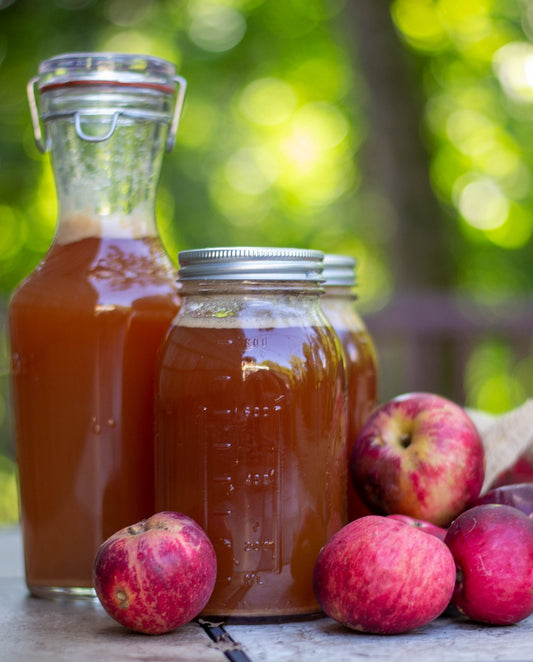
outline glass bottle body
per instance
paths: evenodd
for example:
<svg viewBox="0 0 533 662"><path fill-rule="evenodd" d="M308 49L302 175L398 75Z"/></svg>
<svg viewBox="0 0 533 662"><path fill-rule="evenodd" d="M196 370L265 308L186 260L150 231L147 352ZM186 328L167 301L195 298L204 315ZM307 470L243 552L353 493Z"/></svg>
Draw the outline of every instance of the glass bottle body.
<svg viewBox="0 0 533 662"><path fill-rule="evenodd" d="M130 118L118 121L111 136L94 142L80 138L75 119L65 110L94 108L107 94L106 102L136 108L146 102L144 92L128 91L125 96L112 86L63 86L43 95L43 112L58 113L48 124L59 209L57 231L50 249L36 269L14 291L9 308L15 432L21 497L21 512L27 585L33 594L50 598L92 596L92 567L97 547L113 532L154 513L155 503L153 444L153 389L156 352L179 306L174 270L157 236L154 212L154 198L166 133L164 125ZM108 118L90 117L84 130L98 133ZM151 95L149 104L168 104L167 100Z"/></svg>
<svg viewBox="0 0 533 662"><path fill-rule="evenodd" d="M282 284L248 283L245 288L226 283L212 284L201 292L188 282L183 288L183 305L163 345L157 377L157 469L158 509L177 509L191 516L205 528L216 549L218 565L217 584L203 615L234 620L278 620L312 616L320 611L312 589L312 571L318 552L332 534L346 523L346 473L344 372L339 342L319 307L316 287L306 292L303 284L285 290Z"/></svg>
<svg viewBox="0 0 533 662"><path fill-rule="evenodd" d="M349 457L351 447L364 422L377 404L377 360L373 342L364 323L355 306L356 299L352 287L344 285L326 285L325 294L321 300L322 308L337 334L342 346L345 360L347 400L347 453ZM348 517L349 521L371 513L360 499L348 475L347 481L348 503Z"/></svg>

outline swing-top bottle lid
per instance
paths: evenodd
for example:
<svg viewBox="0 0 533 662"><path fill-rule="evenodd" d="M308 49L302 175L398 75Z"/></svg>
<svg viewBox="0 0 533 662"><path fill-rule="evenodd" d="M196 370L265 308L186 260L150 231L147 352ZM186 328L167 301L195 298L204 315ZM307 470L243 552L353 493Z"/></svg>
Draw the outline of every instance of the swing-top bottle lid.
<svg viewBox="0 0 533 662"><path fill-rule="evenodd" d="M323 255L321 251L309 249L265 247L216 247L181 251L178 256L180 268L179 273L180 280L239 280L306 281L322 283Z"/></svg>
<svg viewBox="0 0 533 662"><path fill-rule="evenodd" d="M40 63L38 71L38 86L40 91L44 92L59 87L79 85L118 85L151 88L158 91L173 94L176 87L176 69L174 64L158 57L136 54L104 52L82 52L57 55Z"/></svg>
<svg viewBox="0 0 533 662"><path fill-rule="evenodd" d="M186 80L177 74L174 64L158 57L136 54L104 52L81 52L57 55L40 63L37 75L28 82L27 91L35 139L38 149L45 153L50 147L50 138L47 130L41 127L41 121L45 124L50 121L70 117L75 123L78 136L91 142L103 142L113 135L118 120L126 118L153 121L169 125L165 149L170 152L174 144L186 88ZM81 127L82 121L88 118L94 122L100 118L109 125L109 129L96 140L89 137ZM58 107L63 96L73 95L73 99L68 108ZM140 94L146 102L141 109L131 106L137 103ZM128 91L137 96L131 101L126 101L124 97ZM161 109L153 107L161 100L165 100ZM42 98L42 104L38 104L36 88ZM83 106L79 105L84 98Z"/></svg>

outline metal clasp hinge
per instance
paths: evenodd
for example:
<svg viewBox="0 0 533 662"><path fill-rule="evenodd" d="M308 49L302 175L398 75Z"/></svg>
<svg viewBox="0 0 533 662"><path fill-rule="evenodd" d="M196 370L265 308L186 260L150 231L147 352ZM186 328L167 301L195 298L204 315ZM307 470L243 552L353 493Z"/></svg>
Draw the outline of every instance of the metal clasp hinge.
<svg viewBox="0 0 533 662"><path fill-rule="evenodd" d="M166 142L166 151L171 151L175 143L178 125L181 116L187 84L186 79L180 76L175 76L174 79L177 85L177 91L175 105Z"/></svg>
<svg viewBox="0 0 533 662"><path fill-rule="evenodd" d="M38 149L42 154L48 151L50 147L50 139L45 124L42 131L35 91L35 86L39 80L38 76L31 78L27 85L27 93L35 141ZM45 136L43 141L43 135Z"/></svg>

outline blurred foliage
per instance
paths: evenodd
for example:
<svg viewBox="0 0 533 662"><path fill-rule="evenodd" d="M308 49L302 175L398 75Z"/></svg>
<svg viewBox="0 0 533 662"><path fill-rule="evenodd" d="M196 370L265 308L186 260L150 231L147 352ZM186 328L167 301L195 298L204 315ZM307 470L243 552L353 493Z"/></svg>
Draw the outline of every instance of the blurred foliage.
<svg viewBox="0 0 533 662"><path fill-rule="evenodd" d="M533 231L533 134L531 122L533 103L533 45L529 41L533 16L529 3L513 0L465 0L460 3L450 0L394 0L391 13L400 33L410 47L422 56L420 77L426 99L426 125L428 133L432 181L436 192L445 203L453 207L462 231L464 256L457 278L457 288L472 296L492 302L530 291L533 275L529 268L531 257L531 238Z"/></svg>
<svg viewBox="0 0 533 662"><path fill-rule="evenodd" d="M55 222L55 194L47 157L42 157L34 147L24 86L36 72L40 61L57 53L79 50L145 52L172 60L189 83L175 151L165 157L158 198L158 219L164 243L173 259L179 249L205 245L246 244L300 245L362 253L372 249L358 240L355 196L359 179L356 156L364 129L355 101L357 82L353 64L341 41L338 17L344 2L337 0L104 0L57 0L43 4L20 0L5 7L0 15L0 116L0 139L5 167L0 171L0 288L7 292L34 267L51 240ZM363 261L378 272L367 279L376 295L383 277L379 259Z"/></svg>
<svg viewBox="0 0 533 662"><path fill-rule="evenodd" d="M430 160L431 177L434 190L461 230L457 251L456 291L486 304L497 304L513 299L530 300L533 283L532 259L533 203L533 2L526 0L393 0L391 14L400 36L410 50L416 54L417 75L425 100L424 128ZM472 353L465 375L466 402L474 407L497 413L516 406L533 393L530 372L532 347L518 349L495 337L482 342Z"/></svg>
<svg viewBox="0 0 533 662"><path fill-rule="evenodd" d="M53 237L56 213L55 190L49 160L35 149L27 105L25 84L37 73L39 61L63 52L92 50L138 52L160 56L175 62L189 84L176 148L165 157L158 197L158 220L164 243L173 259L179 249L199 246L240 244L305 246L356 255L359 260L360 305L364 312L382 307L392 296L394 279L386 255L395 234L380 223L380 198L366 195L361 180L359 152L372 118L364 117L365 86L360 76L346 19L345 0L47 0L0 0L0 293L6 300L14 286L35 267ZM531 246L533 231L533 3L526 0L392 0L391 14L424 102L423 138L429 154L432 186L455 228L456 292L489 304L529 295L533 281ZM531 363L499 339L489 339L474 349L465 378L468 405L498 412L519 404L531 391ZM8 354L4 332L0 337L0 451L12 456L7 394ZM14 518L11 464L0 465L0 518Z"/></svg>
<svg viewBox="0 0 533 662"><path fill-rule="evenodd" d="M0 523L10 523L18 521L18 515L19 511L18 504L18 492L16 476L16 471L15 462L4 456L0 456Z"/></svg>

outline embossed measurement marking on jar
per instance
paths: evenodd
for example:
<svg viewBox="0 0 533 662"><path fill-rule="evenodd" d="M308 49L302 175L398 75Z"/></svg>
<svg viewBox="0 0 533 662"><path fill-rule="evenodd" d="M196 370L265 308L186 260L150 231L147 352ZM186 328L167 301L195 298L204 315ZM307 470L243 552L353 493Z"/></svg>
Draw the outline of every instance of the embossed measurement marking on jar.
<svg viewBox="0 0 533 662"><path fill-rule="evenodd" d="M245 349L259 348L264 349L268 347L268 336L249 336L245 338Z"/></svg>
<svg viewBox="0 0 533 662"><path fill-rule="evenodd" d="M225 567L232 566L243 584L262 583L261 571L280 573L282 569L281 538L281 504L282 434L280 422L281 407L277 398L270 404L256 405L252 403L232 407L202 408L199 429L203 445L205 493L204 519L213 538L220 565Z"/></svg>

